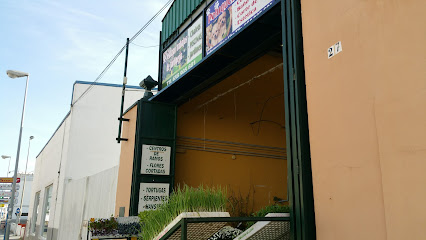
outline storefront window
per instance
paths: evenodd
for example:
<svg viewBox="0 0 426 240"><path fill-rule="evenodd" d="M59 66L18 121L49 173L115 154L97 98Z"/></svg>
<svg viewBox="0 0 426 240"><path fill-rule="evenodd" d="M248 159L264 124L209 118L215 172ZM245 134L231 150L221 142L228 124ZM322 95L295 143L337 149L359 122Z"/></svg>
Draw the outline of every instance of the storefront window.
<svg viewBox="0 0 426 240"><path fill-rule="evenodd" d="M46 188L44 198L44 204L42 220L41 225L41 236L45 238L47 238L48 225L49 221L50 213L50 206L52 194L52 185L51 185L47 187Z"/></svg>

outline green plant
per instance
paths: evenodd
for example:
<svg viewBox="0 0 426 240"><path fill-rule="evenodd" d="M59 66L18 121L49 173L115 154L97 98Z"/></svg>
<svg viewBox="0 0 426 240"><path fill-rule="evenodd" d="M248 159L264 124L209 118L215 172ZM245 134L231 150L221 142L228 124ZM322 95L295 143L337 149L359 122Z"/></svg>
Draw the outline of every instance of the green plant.
<svg viewBox="0 0 426 240"><path fill-rule="evenodd" d="M168 201L160 205L157 209L149 211L140 212L139 215L142 231L139 239L150 240L160 233L170 222L180 214L184 212L220 212L225 211L227 200L227 192L226 188L216 187L217 188L209 187L205 187L202 185L197 188L195 188L185 185L181 188L178 186L174 192L173 192Z"/></svg>
<svg viewBox="0 0 426 240"><path fill-rule="evenodd" d="M108 218L110 219L96 219L96 220L92 218L89 224L89 228L93 235L108 235L115 234L117 231L118 224L115 218L113 217Z"/></svg>
<svg viewBox="0 0 426 240"><path fill-rule="evenodd" d="M254 202L254 195L255 193L254 188L250 187L249 192L244 197L240 190L238 193L234 192L231 187L228 201L228 205L227 210L230 214L231 217L248 217L252 215L253 214ZM229 225L235 228L244 229L246 229L246 222L231 222L233 223L229 223Z"/></svg>
<svg viewBox="0 0 426 240"><path fill-rule="evenodd" d="M251 215L254 217L264 217L269 213L286 213L290 212L289 206L287 205L270 205L265 207L253 214ZM254 222L247 222L247 228L248 228L254 224Z"/></svg>
<svg viewBox="0 0 426 240"><path fill-rule="evenodd" d="M231 217L247 217L251 215L252 215L254 206L254 188L250 188L250 189L246 196L243 197L243 196L240 190L237 194L231 189L229 199L228 212L230 213Z"/></svg>

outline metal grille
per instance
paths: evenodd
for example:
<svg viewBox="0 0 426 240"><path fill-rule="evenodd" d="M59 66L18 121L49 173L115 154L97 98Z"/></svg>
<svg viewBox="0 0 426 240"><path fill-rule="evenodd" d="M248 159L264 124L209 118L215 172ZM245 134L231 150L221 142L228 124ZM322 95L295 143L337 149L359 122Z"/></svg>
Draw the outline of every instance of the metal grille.
<svg viewBox="0 0 426 240"><path fill-rule="evenodd" d="M226 222L212 222L208 223L189 223L187 226L187 239L190 240L205 240L221 229L221 228L225 226ZM172 240L180 240L181 238L181 229L179 229L169 238L167 239Z"/></svg>
<svg viewBox="0 0 426 240"><path fill-rule="evenodd" d="M247 239L254 240L266 240L264 239L273 240L290 240L290 223L288 222L270 222L270 223L256 233Z"/></svg>

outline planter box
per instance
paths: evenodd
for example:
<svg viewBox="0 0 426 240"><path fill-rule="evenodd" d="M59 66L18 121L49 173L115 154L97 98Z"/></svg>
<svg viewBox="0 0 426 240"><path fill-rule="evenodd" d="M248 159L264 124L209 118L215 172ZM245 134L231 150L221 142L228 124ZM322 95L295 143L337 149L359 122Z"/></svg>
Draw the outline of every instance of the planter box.
<svg viewBox="0 0 426 240"><path fill-rule="evenodd" d="M225 226L226 222L212 222L208 223L192 223L188 224L187 229L187 239L189 240L194 239L192 240L206 239L208 238L218 231L224 226ZM164 235L184 218L212 217L230 217L229 212L184 212L178 216L157 235L153 240L157 240L161 239ZM181 229L176 230L168 239L171 240L181 240Z"/></svg>
<svg viewBox="0 0 426 240"><path fill-rule="evenodd" d="M90 239L95 240L106 239L110 240L111 239L123 239L132 238L137 239L137 236L129 235L106 235L102 236L91 236Z"/></svg>
<svg viewBox="0 0 426 240"><path fill-rule="evenodd" d="M113 229L113 230L107 233L105 233L101 232L101 229L91 230L90 229L91 239L120 239L124 238L137 237L140 231L139 218L138 216L132 216L130 217L121 217L115 218L118 224L117 229Z"/></svg>

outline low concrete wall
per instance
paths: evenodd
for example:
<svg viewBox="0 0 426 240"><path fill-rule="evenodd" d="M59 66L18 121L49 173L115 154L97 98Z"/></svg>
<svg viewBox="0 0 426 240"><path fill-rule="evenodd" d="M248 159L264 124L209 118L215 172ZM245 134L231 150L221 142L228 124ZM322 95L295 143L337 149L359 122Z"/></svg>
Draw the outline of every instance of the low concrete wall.
<svg viewBox="0 0 426 240"><path fill-rule="evenodd" d="M25 236L26 234L25 240L40 240L40 226L38 225L36 225L36 232L32 234L30 234L25 231L25 228L23 228L24 230L21 230L20 236L23 237L25 233ZM58 239L58 229L54 228L48 228L47 233L47 239Z"/></svg>

